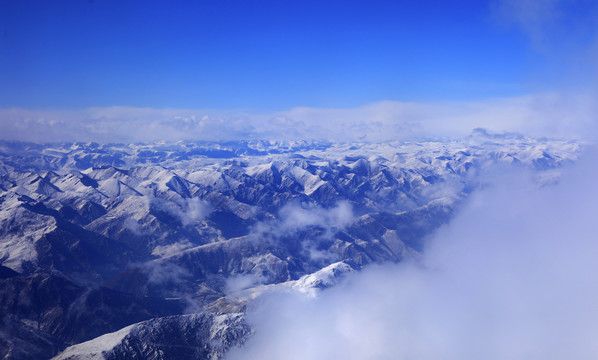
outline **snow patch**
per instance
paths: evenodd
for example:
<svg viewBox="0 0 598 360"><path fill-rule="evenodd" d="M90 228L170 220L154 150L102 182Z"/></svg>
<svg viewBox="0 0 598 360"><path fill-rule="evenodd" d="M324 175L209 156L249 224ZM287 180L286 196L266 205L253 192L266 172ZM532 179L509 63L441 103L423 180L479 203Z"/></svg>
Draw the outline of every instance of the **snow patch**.
<svg viewBox="0 0 598 360"><path fill-rule="evenodd" d="M133 324L115 332L106 334L88 341L68 347L61 353L53 358L51 360L75 360L79 359L98 360L102 360L106 359L104 353L109 351L118 346L137 324Z"/></svg>

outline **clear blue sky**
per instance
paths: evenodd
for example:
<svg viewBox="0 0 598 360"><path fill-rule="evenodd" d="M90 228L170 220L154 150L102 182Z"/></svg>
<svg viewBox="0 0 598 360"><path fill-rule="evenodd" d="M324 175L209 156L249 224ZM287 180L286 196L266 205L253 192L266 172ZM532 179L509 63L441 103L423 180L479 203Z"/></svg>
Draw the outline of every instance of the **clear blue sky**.
<svg viewBox="0 0 598 360"><path fill-rule="evenodd" d="M299 106L326 107L351 107L382 100L415 101L459 100L516 95L529 91L530 74L549 67L546 55L534 48L525 32L496 20L496 3L483 1L285 1L242 1L220 0L188 1L156 1L64 0L56 1L0 0L0 107L45 108L67 109L114 105L148 107L276 110ZM585 10L582 6L572 12L574 17ZM548 81L537 86L550 86Z"/></svg>

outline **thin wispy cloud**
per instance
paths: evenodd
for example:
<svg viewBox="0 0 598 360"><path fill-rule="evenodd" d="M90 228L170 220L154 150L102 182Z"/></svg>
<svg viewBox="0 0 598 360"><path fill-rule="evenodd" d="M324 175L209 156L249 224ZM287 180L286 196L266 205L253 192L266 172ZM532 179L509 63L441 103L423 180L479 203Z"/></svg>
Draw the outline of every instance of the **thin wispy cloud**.
<svg viewBox="0 0 598 360"><path fill-rule="evenodd" d="M494 17L499 24L522 35L527 39L532 51L542 62L527 74L529 86L533 88L543 84L548 84L552 88L562 92L583 89L587 92L592 92L595 96L598 77L598 25L595 20L598 15L598 5L595 1L579 0L568 1L564 0L498 0L493 3Z"/></svg>

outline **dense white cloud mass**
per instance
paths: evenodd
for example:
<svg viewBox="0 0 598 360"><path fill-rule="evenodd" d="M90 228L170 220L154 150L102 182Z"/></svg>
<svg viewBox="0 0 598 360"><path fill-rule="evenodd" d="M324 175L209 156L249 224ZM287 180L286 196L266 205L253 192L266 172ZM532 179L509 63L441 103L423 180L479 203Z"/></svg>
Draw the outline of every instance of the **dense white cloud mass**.
<svg viewBox="0 0 598 360"><path fill-rule="evenodd" d="M422 261L370 268L349 277L347 281L312 298L296 293L283 292L265 295L248 317L256 333L243 348L232 350L227 359L456 359L460 360L495 359L594 359L598 357L598 282L597 277L598 231L595 210L598 198L594 157L564 176L560 185L538 188L525 176L514 174L497 177L494 185L474 195L464 209L450 225L440 230L428 247Z"/></svg>
<svg viewBox="0 0 598 360"><path fill-rule="evenodd" d="M470 133L472 129L482 127L494 131L506 131L523 132L531 136L572 137L582 136L596 107L593 97L586 94L570 95L545 94L469 102L411 103L386 101L349 109L296 108L272 113L254 114L197 110L116 107L66 111L48 110L0 109L0 134L1 139L45 142L65 141L134 142L140 141L217 140L260 139L270 140L325 139L337 141L381 141L446 136L460 136Z"/></svg>

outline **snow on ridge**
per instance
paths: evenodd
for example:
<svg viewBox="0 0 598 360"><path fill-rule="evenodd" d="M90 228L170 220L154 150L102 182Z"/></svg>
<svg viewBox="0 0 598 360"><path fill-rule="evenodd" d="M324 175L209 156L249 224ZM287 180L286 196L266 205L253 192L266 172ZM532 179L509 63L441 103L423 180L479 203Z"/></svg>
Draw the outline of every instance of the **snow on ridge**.
<svg viewBox="0 0 598 360"><path fill-rule="evenodd" d="M334 286L347 274L355 271L351 266L341 261L329 265L311 274L305 275L295 281L290 282L289 284L291 288L311 296L316 296L318 290Z"/></svg>
<svg viewBox="0 0 598 360"><path fill-rule="evenodd" d="M126 327L115 332L102 335L96 338L79 344L73 345L67 348L62 352L51 359L53 360L74 360L78 359L101 360L105 359L103 353L111 350L120 344L131 332L138 324L134 324Z"/></svg>

